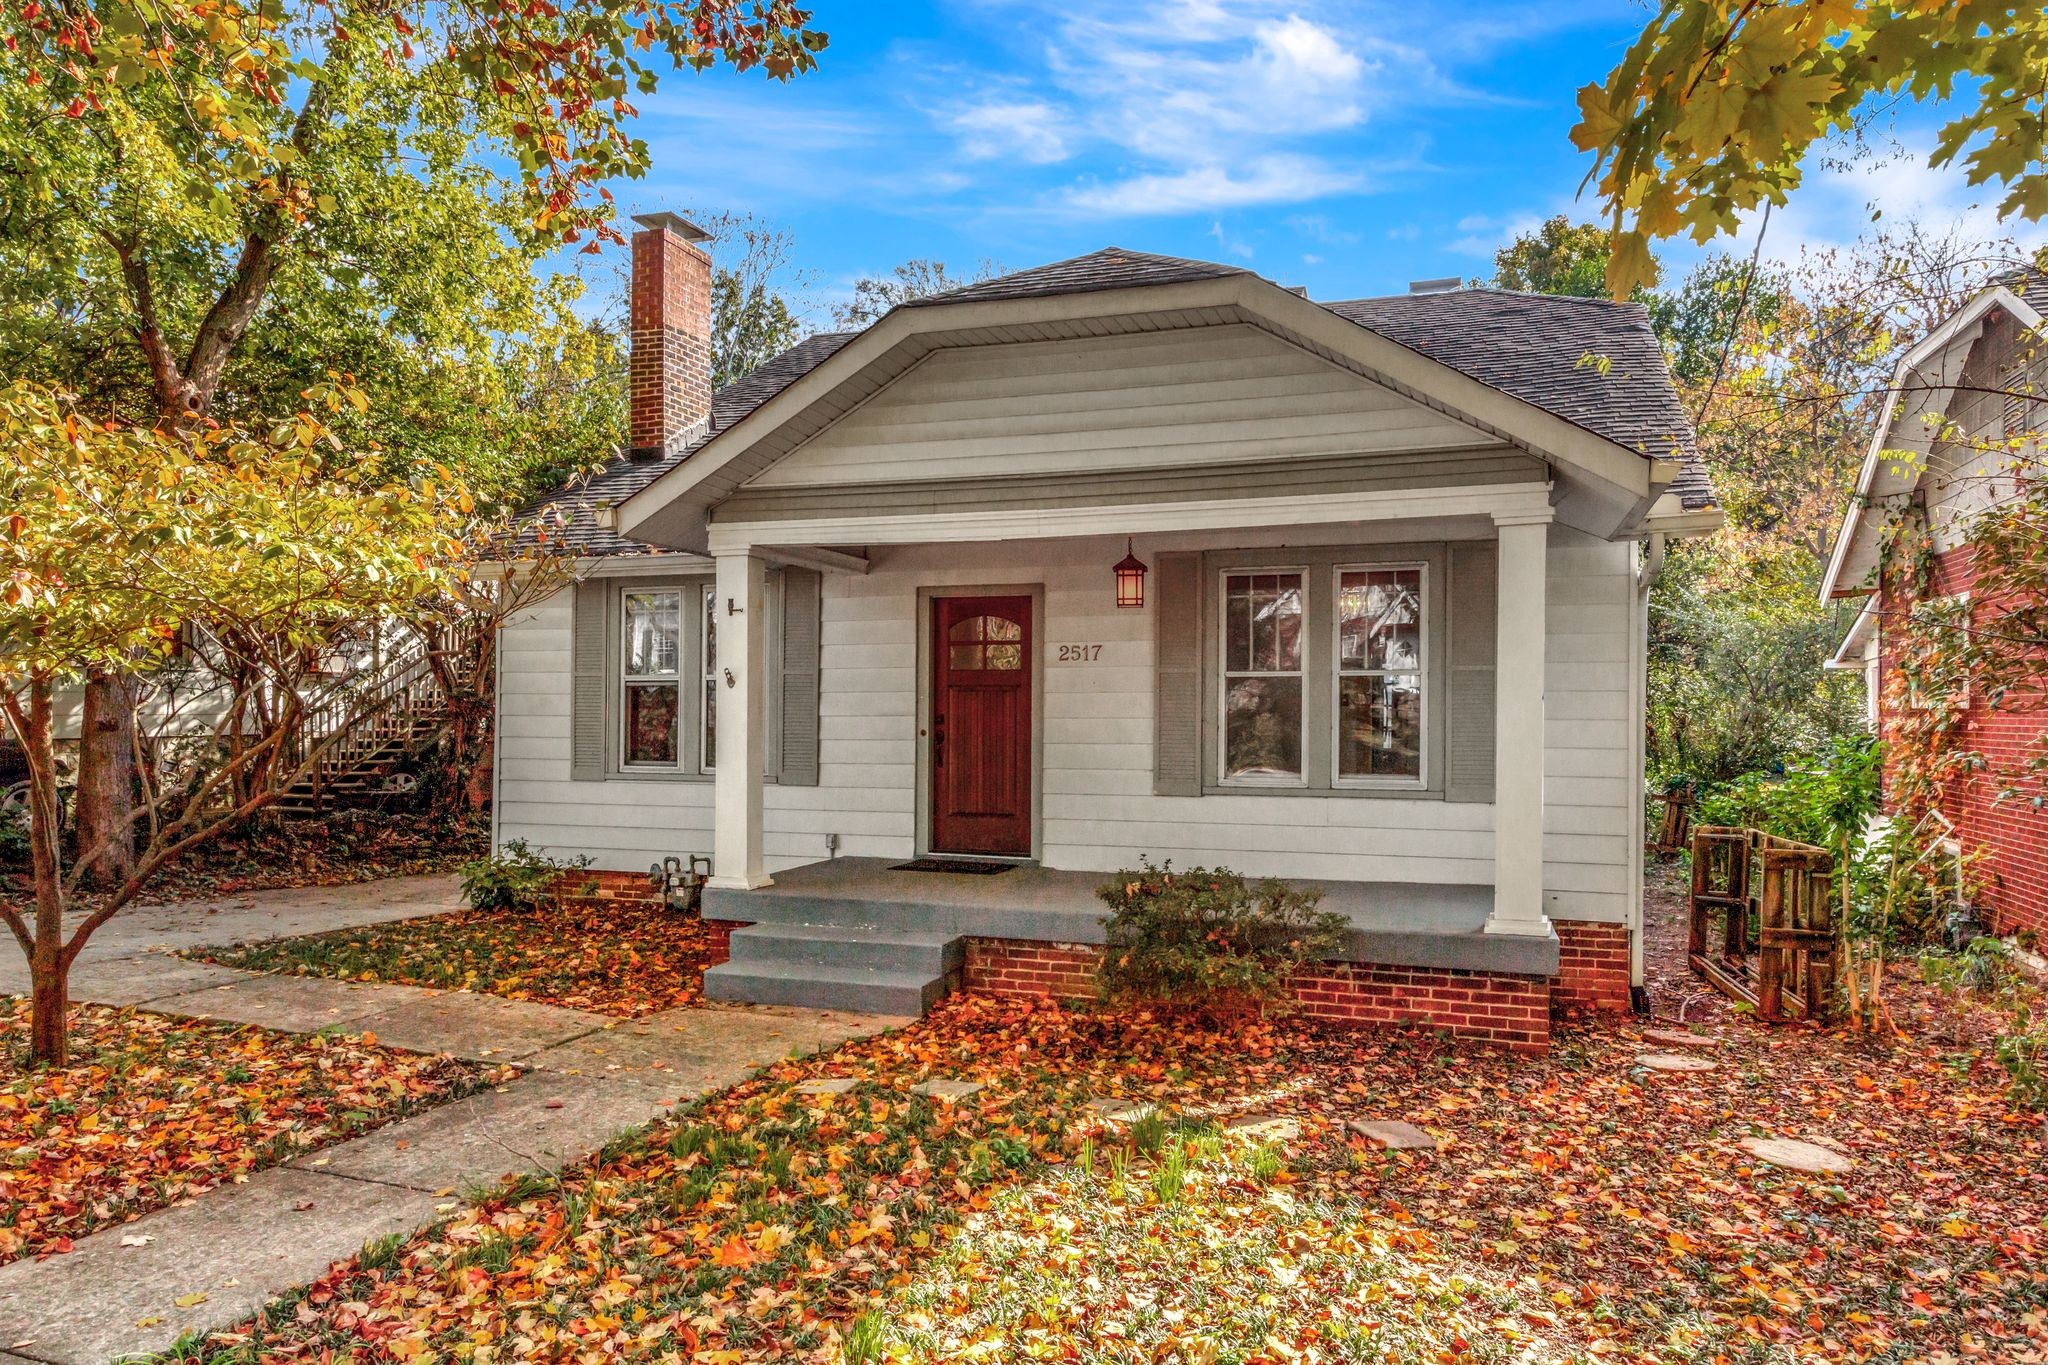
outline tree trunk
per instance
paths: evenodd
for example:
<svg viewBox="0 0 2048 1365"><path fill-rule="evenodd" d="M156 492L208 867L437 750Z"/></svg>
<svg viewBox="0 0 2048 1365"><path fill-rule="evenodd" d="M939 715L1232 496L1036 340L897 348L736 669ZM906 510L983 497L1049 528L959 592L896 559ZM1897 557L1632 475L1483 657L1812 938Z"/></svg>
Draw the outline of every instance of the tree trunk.
<svg viewBox="0 0 2048 1365"><path fill-rule="evenodd" d="M78 785L75 803L77 846L86 885L102 889L120 885L132 874L135 864L134 809L136 747L133 679L123 674L95 671L87 680L81 729Z"/></svg>
<svg viewBox="0 0 2048 1365"><path fill-rule="evenodd" d="M68 974L58 962L59 945L53 943L46 949L40 942L32 966L30 1064L35 1067L61 1067L68 1064Z"/></svg>
<svg viewBox="0 0 2048 1365"><path fill-rule="evenodd" d="M10 698L9 716L15 723L30 770L30 834L35 912L33 943L23 941L29 959L31 982L31 1066L62 1066L68 1061L67 1024L68 967L64 959L62 867L54 752L51 685L47 678L31 679L25 709Z"/></svg>

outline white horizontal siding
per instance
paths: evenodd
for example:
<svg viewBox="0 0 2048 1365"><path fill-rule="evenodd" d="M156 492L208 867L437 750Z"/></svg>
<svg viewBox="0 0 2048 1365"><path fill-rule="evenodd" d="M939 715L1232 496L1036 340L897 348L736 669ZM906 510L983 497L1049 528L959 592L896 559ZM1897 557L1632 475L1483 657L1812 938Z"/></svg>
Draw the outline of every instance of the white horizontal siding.
<svg viewBox="0 0 2048 1365"><path fill-rule="evenodd" d="M1181 864L1225 863L1245 873L1336 880L1484 883L1492 881L1492 806L1431 800L1243 794L1161 798L1152 794L1152 613L1111 608L1109 568L1124 547L1099 540L880 550L867 576L827 575L824 584L820 785L766 790L766 846L771 870L825 857L825 836L837 833L843 854L908 858L915 850L918 589L1043 586L1040 839L1045 863L1055 867L1106 872L1148 856ZM1547 743L1546 902L1554 917L1621 920L1627 912L1634 726L1626 664L1631 605L1630 550L1559 529L1552 531ZM588 853L602 866L638 870L669 854L710 849L711 784L644 780L569 781L569 612L564 599L506 628L499 818L501 835L565 853ZM1099 661L1078 665L1056 661L1059 642L1103 645ZM1151 561L1159 546L1141 543L1137 553Z"/></svg>
<svg viewBox="0 0 2048 1365"><path fill-rule="evenodd" d="M855 410L751 481L753 487L838 486L870 482L1127 469L1135 465L1196 466L1267 458L1498 447L1498 440L1347 372L1253 327L1229 325L1152 334L948 349L933 353Z"/></svg>

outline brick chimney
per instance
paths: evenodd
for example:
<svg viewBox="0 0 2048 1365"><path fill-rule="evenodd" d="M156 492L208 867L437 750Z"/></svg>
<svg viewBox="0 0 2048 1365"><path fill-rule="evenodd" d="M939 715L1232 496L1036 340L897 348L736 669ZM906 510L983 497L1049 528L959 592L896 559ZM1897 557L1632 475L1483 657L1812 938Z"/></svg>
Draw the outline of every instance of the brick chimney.
<svg viewBox="0 0 2048 1365"><path fill-rule="evenodd" d="M709 234L677 214L664 212L634 216L630 297L630 410L629 457L641 460L661 459L687 430L709 419L711 400L712 265L708 253L698 244L709 240Z"/></svg>

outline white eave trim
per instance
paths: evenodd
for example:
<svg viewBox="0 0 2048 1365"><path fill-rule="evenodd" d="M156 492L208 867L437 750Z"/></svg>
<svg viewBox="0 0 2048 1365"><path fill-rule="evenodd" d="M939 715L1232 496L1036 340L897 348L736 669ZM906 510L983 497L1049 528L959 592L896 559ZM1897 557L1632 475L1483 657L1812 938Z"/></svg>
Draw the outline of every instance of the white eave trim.
<svg viewBox="0 0 2048 1365"><path fill-rule="evenodd" d="M1886 451L1893 449L1890 440L1901 396L1910 375L1960 341L1974 342L1983 316L1994 307L2004 308L2028 331L2041 329L2043 316L2004 285L1997 285L1979 294L1908 351L1896 368L1880 419L1860 468L1855 492L1833 547L1819 596L1823 603L1852 594L1864 585L1840 582L1852 552L1859 546L1869 531L1869 501Z"/></svg>
<svg viewBox="0 0 2048 1365"><path fill-rule="evenodd" d="M1838 649L1823 665L1824 669L1860 671L1865 667L1867 654L1874 639L1878 624L1878 608L1876 594L1871 594L1863 603Z"/></svg>
<svg viewBox="0 0 2048 1365"><path fill-rule="evenodd" d="M1637 497L1655 492L1668 464L1601 436L1539 406L1494 387L1253 275L1235 275L1208 280L1031 298L924 305L897 309L735 424L717 433L688 459L616 505L616 530L638 536L653 517L693 488L712 480L778 427L906 341L925 333L958 333L1003 326L1076 322L1095 317L1232 308L1348 360L1369 378L1411 396L1421 396L1448 415L1502 436L1587 478Z"/></svg>

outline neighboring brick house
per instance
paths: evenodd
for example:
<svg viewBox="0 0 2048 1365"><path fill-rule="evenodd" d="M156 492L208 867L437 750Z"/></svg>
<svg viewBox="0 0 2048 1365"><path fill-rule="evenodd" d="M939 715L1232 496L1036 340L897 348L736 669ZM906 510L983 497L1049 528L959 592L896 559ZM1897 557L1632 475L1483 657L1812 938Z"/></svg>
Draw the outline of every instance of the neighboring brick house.
<svg viewBox="0 0 2048 1365"><path fill-rule="evenodd" d="M1352 925L1343 949L1293 983L1311 1014L1361 1022L1410 1021L1514 1046L1542 1046L1552 1007L1626 1008L1640 981L1646 602L1664 538L1710 531L1722 520L1645 309L1637 305L1460 288L1323 304L1239 267L1108 249L901 305L861 331L811 337L715 393L708 384L711 264L698 230L671 215L649 215L633 238L633 432L626 452L557 502L577 583L507 623L501 636L495 831L622 875L684 853L714 857L704 913L740 927L705 983L709 997L915 1012L952 987L1058 994L1087 991L1103 934L1098 882L1145 857L1313 881Z"/></svg>
<svg viewBox="0 0 2048 1365"><path fill-rule="evenodd" d="M1887 516L1912 507L1925 516L1935 551L1930 595L1969 602L1979 596L1970 530L1972 515L2010 495L2018 469L2038 469L2048 404L2025 396L2046 391L2041 311L2048 308L2048 276L2030 272L2008 278L1979 294L1911 350L1901 363L1879 429L1872 442L1823 583L1823 600L1862 598L1863 605L1830 666L1864 673L1872 728L1883 735L1900 689L1889 685L1896 665L1886 632L1911 606L1890 586L1880 589L1882 529ZM2000 930L2048 932L2048 807L2027 798L2000 797L2001 782L1988 774L1951 783L1938 808L1962 849L1977 855L1972 867L1978 901L1989 908ZM1987 759L1993 772L2018 765L2048 737L2048 708L2023 695L1994 700L1973 689L1960 741Z"/></svg>

